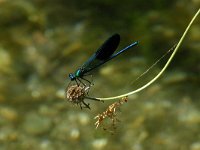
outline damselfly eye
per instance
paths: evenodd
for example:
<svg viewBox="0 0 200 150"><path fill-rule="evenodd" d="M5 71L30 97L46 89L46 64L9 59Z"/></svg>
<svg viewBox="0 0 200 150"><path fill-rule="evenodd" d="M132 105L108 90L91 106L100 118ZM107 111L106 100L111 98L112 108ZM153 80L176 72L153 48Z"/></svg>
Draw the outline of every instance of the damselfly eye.
<svg viewBox="0 0 200 150"><path fill-rule="evenodd" d="M76 79L74 78L76 78L74 74L71 73L70 72L69 77L71 80L72 81Z"/></svg>

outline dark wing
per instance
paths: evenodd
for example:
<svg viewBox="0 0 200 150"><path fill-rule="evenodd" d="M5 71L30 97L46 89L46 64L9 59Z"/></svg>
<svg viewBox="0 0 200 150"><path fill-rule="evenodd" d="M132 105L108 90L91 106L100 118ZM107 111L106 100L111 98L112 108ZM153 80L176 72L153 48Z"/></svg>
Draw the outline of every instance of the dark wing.
<svg viewBox="0 0 200 150"><path fill-rule="evenodd" d="M104 42L100 48L96 51L95 56L96 54L96 59L103 60L105 60L109 58L114 52L117 48L119 44L120 40L120 36L119 34L115 34L113 35Z"/></svg>
<svg viewBox="0 0 200 150"><path fill-rule="evenodd" d="M120 36L119 34L115 34L113 35L104 42L101 47L99 47L95 53L88 59L89 60L85 62L81 68L83 74L84 74L94 69L95 68L96 68L102 64L104 64L112 55L117 48L119 44L120 40Z"/></svg>

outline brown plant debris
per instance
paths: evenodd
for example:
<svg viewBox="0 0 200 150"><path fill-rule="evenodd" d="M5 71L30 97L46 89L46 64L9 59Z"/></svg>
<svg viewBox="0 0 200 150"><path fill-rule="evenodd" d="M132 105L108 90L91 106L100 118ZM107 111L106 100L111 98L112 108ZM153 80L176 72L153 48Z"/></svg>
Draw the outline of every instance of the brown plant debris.
<svg viewBox="0 0 200 150"><path fill-rule="evenodd" d="M108 130L107 129L104 124L104 120L107 118L109 118L111 121L111 128L116 129L116 123L120 121L117 117L117 109L119 109L119 107L123 104L125 103L123 102L127 102L128 98L129 97L123 97L122 99L117 102L115 102L108 107L103 113L97 115L94 119L98 119L97 120L95 123L96 128L97 128L101 125L102 126L104 130Z"/></svg>

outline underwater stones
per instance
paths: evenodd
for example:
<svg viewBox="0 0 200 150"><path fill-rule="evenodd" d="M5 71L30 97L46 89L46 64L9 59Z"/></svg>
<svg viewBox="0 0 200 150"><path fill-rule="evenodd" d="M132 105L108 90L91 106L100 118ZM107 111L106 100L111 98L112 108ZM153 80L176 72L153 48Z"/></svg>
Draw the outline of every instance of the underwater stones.
<svg viewBox="0 0 200 150"><path fill-rule="evenodd" d="M191 41L195 41L198 42L200 38L200 29L199 25L195 25L191 28L190 35L190 39Z"/></svg>
<svg viewBox="0 0 200 150"><path fill-rule="evenodd" d="M197 55L196 56L197 58L196 59L200 58L197 56L199 56L198 53L199 55L200 43L199 41L200 37L200 26L199 25L195 25L191 28L190 35L190 41L192 42L188 43L188 44L191 49L191 51L192 49L194 56L196 52Z"/></svg>
<svg viewBox="0 0 200 150"><path fill-rule="evenodd" d="M0 107L0 117L1 117L8 121L13 122L17 121L18 119L18 114L15 109L14 109L10 107Z"/></svg>
<svg viewBox="0 0 200 150"><path fill-rule="evenodd" d="M51 119L50 119L46 117L37 115L38 114L31 113L26 116L22 126L25 131L30 134L34 135L38 135L43 134L49 131L52 125L52 123Z"/></svg>
<svg viewBox="0 0 200 150"><path fill-rule="evenodd" d="M198 125L200 122L200 112L196 109L191 107L189 108L184 108L186 109L180 108L179 112L180 112L178 116L178 120L182 123L189 126L196 125Z"/></svg>
<svg viewBox="0 0 200 150"><path fill-rule="evenodd" d="M87 136L90 134L87 127L89 127L90 117L85 113L70 113L70 112L66 115L65 115L59 119L58 119L56 124L52 130L51 129L50 137L53 138L54 138L60 141L77 141L84 137L87 132Z"/></svg>
<svg viewBox="0 0 200 150"><path fill-rule="evenodd" d="M50 134L50 137L58 140L64 141L68 141L68 140L72 141L77 140L80 136L79 130L74 123L71 122L66 119L66 121L64 118L62 121L61 119L52 130Z"/></svg>
<svg viewBox="0 0 200 150"><path fill-rule="evenodd" d="M11 71L10 68L11 63L12 65L12 61L10 55L7 51L7 50L1 47L0 48L0 63L1 73L7 73Z"/></svg>
<svg viewBox="0 0 200 150"><path fill-rule="evenodd" d="M186 81L187 75L185 72L179 71L176 70L176 71L169 73L168 74L164 79L163 78L164 83L168 84L172 84L184 81L185 79Z"/></svg>
<svg viewBox="0 0 200 150"><path fill-rule="evenodd" d="M19 137L18 131L17 133L14 129L15 128L13 128L10 126L5 126L1 128L0 129L0 143L3 142L7 142L5 141L10 142L16 141ZM0 148L1 150L1 145Z"/></svg>

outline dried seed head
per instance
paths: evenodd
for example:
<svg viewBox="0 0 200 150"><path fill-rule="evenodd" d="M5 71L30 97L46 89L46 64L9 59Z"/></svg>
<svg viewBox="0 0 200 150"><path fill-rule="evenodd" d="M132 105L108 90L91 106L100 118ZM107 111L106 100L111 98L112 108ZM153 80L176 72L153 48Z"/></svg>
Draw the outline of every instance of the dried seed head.
<svg viewBox="0 0 200 150"><path fill-rule="evenodd" d="M82 106L86 106L84 107L90 109L89 104L86 104L84 101L84 100L86 97L87 94L88 96L89 88L91 87L87 86L73 85L69 87L66 90L66 98L68 101L73 103L74 104L78 104L81 108L82 110Z"/></svg>
<svg viewBox="0 0 200 150"><path fill-rule="evenodd" d="M82 102L85 97L86 93L86 91L84 87L83 86L73 85L71 86L70 87L66 89L66 97L70 102L78 104L78 103Z"/></svg>

